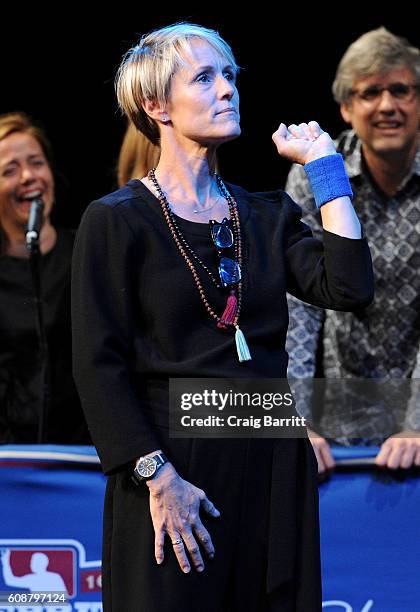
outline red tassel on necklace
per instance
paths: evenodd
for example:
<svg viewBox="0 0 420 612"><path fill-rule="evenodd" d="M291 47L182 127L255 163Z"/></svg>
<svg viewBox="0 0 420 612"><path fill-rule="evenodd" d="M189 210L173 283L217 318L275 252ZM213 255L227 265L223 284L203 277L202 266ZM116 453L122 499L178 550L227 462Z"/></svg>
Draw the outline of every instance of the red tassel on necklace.
<svg viewBox="0 0 420 612"><path fill-rule="evenodd" d="M232 289L229 296L227 300L226 306L224 311L219 322L217 323L217 327L222 329L226 329L228 325L233 325L237 312L237 306L238 306L236 293L235 289Z"/></svg>

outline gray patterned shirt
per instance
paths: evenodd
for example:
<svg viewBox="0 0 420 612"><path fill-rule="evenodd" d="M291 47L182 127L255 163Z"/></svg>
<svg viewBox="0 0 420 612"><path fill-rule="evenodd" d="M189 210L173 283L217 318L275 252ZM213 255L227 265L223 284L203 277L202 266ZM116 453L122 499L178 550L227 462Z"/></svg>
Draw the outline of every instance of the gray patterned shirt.
<svg viewBox="0 0 420 612"><path fill-rule="evenodd" d="M373 184L362 158L360 141L353 131L345 131L336 141L337 149L343 156L354 194L353 203L368 240L372 256L375 279L375 300L369 307L357 312L325 311L303 303L292 296L288 296L290 320L286 346L289 354L288 377L292 379L307 379L315 376L318 343L322 342L322 374L325 378L321 391L313 388L321 385L317 381L293 382L298 409L319 432L344 444L359 442L379 444L390 435L404 429L420 429L420 396L418 388L420 368L420 145L410 171L392 198L387 197ZM315 236L321 234L321 222L303 167L295 164L289 174L285 190L303 207L303 219L312 229Z"/></svg>

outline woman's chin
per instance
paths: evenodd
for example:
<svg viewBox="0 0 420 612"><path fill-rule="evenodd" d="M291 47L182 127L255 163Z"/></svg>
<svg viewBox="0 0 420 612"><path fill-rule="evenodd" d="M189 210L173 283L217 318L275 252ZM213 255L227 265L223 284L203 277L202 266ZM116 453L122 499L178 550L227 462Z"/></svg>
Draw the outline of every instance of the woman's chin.
<svg viewBox="0 0 420 612"><path fill-rule="evenodd" d="M222 134L211 137L207 140L207 144L212 145L220 145L226 142L232 141L240 136L242 130L238 125L236 129Z"/></svg>

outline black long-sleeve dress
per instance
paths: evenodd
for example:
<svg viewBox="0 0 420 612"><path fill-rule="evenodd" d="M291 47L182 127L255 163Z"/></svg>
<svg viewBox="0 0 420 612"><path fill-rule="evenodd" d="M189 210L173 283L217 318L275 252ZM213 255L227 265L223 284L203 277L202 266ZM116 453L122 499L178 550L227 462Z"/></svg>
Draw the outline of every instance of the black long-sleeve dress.
<svg viewBox="0 0 420 612"><path fill-rule="evenodd" d="M284 346L288 322L286 290L319 306L347 310L367 304L372 300L372 274L369 250L365 239L352 240L324 231L324 244L312 238L310 230L300 221L300 210L283 191L253 195L230 185L238 203L243 247L243 302L240 322L252 354L252 361L239 363L232 334L220 331L204 309L192 277L169 232L158 201L139 180L132 180L123 188L91 204L83 218L76 241L72 280L74 373L89 426L105 472L110 475L105 503L103 588L105 611L224 610L224 598L231 597L231 609L259 610L262 601L271 602L273 610L321 610L315 458L308 439L179 440L168 437L168 377L280 378L286 376L287 356ZM147 487L134 487L125 468L134 458L162 447L181 476L203 489L221 512L219 520L204 519L215 543L216 555L203 574L183 575L169 546L163 567L154 562L154 535L150 517ZM177 219L189 244L209 267L216 268L216 255L207 224ZM226 300L204 275L200 276L211 306L221 314Z"/></svg>

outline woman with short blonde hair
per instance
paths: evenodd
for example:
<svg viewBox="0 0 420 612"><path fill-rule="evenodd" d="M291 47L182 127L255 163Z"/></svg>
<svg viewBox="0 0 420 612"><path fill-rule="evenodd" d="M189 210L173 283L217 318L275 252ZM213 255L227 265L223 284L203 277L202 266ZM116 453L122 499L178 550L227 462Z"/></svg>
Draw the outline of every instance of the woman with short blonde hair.
<svg viewBox="0 0 420 612"><path fill-rule="evenodd" d="M230 48L218 33L193 24L175 24L147 34L125 57L117 76L117 93L121 107L134 125L160 147L159 163L143 177L131 180L121 189L92 203L84 215L78 235L73 272L73 323L76 379L95 443L108 480L104 514L103 579L104 611L197 612L281 610L307 612L321 611L321 602L315 457L303 427L288 439L242 437L237 439L172 437L168 431L169 379L206 378L250 379L285 377L287 364L285 341L287 326L286 289L321 307L352 309L372 300L369 251L349 198L348 179L330 138L315 122L281 127L272 135L280 155L311 167L325 226L324 244L312 238L309 229L300 222L300 210L283 191L254 194L224 181L214 170L217 148L240 135L239 95L236 83L238 67ZM264 100L256 101L261 113L270 94L269 86Z"/></svg>

